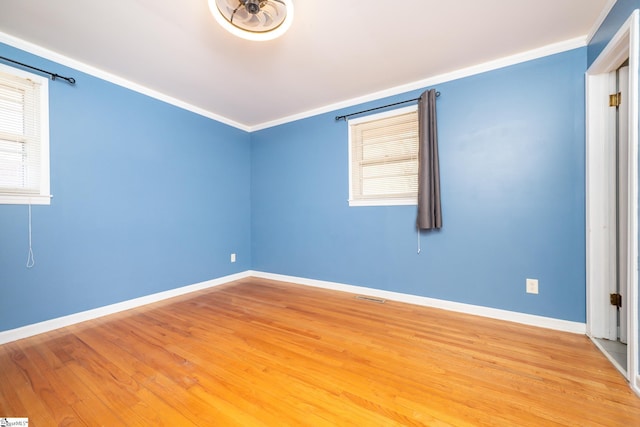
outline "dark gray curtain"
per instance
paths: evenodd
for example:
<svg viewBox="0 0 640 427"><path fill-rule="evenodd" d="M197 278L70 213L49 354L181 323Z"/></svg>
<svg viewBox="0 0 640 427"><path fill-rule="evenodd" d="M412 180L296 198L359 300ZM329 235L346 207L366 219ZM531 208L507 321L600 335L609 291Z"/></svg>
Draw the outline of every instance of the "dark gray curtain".
<svg viewBox="0 0 640 427"><path fill-rule="evenodd" d="M441 203L440 196L440 183L438 149L436 109L436 91L432 89L422 94L418 102L419 125L418 178L418 204L417 227L420 230L440 229L442 225Z"/></svg>

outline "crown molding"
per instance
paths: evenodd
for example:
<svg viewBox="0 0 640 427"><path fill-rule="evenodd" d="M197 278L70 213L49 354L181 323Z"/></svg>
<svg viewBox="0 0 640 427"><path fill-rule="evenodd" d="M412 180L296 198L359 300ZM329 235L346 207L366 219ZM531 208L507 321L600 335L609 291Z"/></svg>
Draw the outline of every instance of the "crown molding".
<svg viewBox="0 0 640 427"><path fill-rule="evenodd" d="M338 110L360 104L432 86L486 72L495 70L517 64L586 46L586 35L561 42L552 44L476 65L405 84L359 97L349 99L322 107L249 127L249 131L252 132L272 127L310 117Z"/></svg>
<svg viewBox="0 0 640 427"><path fill-rule="evenodd" d="M117 85L186 110L247 132L250 132L250 127L227 118L165 94L98 68L66 56L43 47L21 39L0 31L0 42L10 46L55 62Z"/></svg>
<svg viewBox="0 0 640 427"><path fill-rule="evenodd" d="M215 113L203 109L98 68L73 59L48 49L2 32L0 32L0 42L16 48L88 74L145 95L249 133L349 107L356 105L407 92L502 68L540 58L586 46L587 42L587 35L552 44L461 69L379 91L358 97L348 99L321 107L252 126L240 123Z"/></svg>

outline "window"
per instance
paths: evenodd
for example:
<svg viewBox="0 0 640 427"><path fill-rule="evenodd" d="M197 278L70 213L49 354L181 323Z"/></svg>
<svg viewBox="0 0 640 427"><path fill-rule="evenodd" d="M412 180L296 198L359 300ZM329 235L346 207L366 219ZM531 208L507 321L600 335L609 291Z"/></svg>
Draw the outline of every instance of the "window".
<svg viewBox="0 0 640 427"><path fill-rule="evenodd" d="M393 205L417 204L418 162L418 120L417 105L360 118L349 120L350 180L350 193L349 202L350 206Z"/></svg>
<svg viewBox="0 0 640 427"><path fill-rule="evenodd" d="M49 185L49 140L48 117L48 82L46 78L0 64L0 204L50 204Z"/></svg>

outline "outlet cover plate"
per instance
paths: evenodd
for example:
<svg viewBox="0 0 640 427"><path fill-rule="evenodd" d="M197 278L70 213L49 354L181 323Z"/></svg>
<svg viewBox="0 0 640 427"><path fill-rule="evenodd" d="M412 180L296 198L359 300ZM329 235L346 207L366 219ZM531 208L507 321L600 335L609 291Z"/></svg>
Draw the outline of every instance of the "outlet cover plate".
<svg viewBox="0 0 640 427"><path fill-rule="evenodd" d="M526 292L532 294L538 294L538 280L536 279L531 279L527 278L526 281Z"/></svg>

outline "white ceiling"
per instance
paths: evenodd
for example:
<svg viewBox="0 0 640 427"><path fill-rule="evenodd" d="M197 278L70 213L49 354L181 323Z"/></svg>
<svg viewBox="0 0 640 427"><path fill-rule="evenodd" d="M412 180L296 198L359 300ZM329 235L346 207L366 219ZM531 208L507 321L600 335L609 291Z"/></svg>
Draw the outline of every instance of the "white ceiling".
<svg viewBox="0 0 640 427"><path fill-rule="evenodd" d="M253 129L294 116L429 78L560 42L585 43L587 36L613 4L613 0L405 0L401 1L295 0L295 19L288 33L274 41L252 42L234 37L218 26L209 12L207 0L0 0L0 32L38 46L187 104L242 128Z"/></svg>

